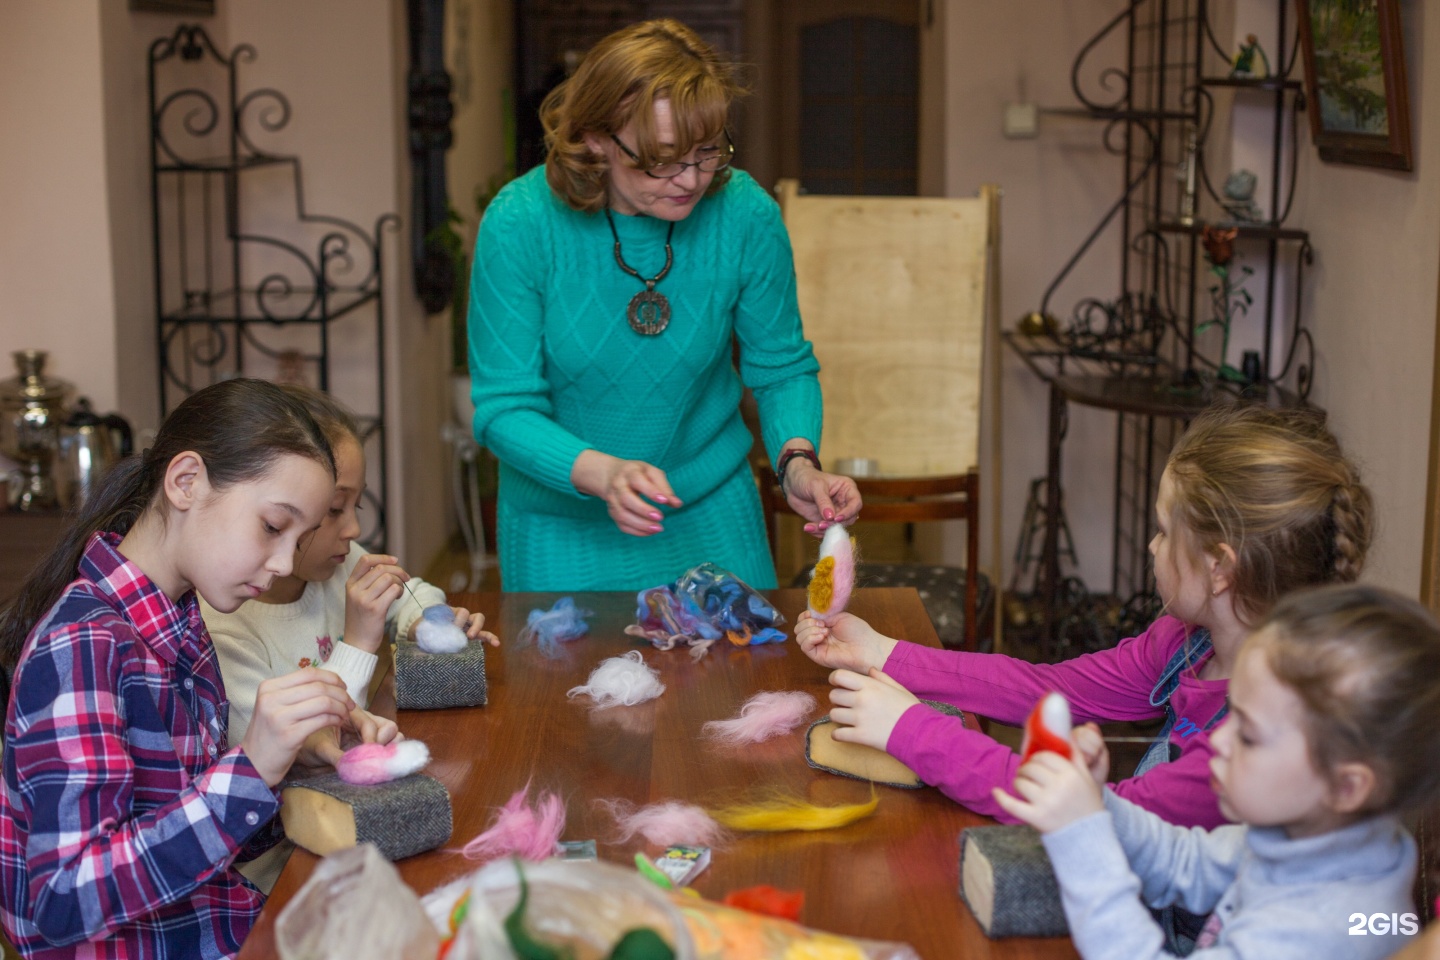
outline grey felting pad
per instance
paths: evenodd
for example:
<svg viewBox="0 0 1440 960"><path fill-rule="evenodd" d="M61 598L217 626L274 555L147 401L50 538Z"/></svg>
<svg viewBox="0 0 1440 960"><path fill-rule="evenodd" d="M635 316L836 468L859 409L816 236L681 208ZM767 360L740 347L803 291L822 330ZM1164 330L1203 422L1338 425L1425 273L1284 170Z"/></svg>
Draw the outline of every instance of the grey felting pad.
<svg viewBox="0 0 1440 960"><path fill-rule="evenodd" d="M904 789L919 789L927 785L915 777L914 782L894 780L877 779L863 775L853 770L849 770L817 762L812 755L812 739L817 727L830 722L830 716L826 715L815 721L807 728L805 746L805 759L810 767L840 776L877 783ZM922 699L920 702L944 714L959 717L964 724L963 711L958 707L942 702ZM854 752L866 753L871 752L888 757L884 752L859 744L846 744L845 748L853 748ZM898 770L913 773L897 760L890 759Z"/></svg>
<svg viewBox="0 0 1440 960"><path fill-rule="evenodd" d="M1057 879L1037 831L1026 825L997 825L967 828L959 834L960 856L960 894L989 938L1067 936L1068 930Z"/></svg>
<svg viewBox="0 0 1440 960"><path fill-rule="evenodd" d="M308 790L336 800L342 808L327 810L332 817L342 815L345 807L354 817L355 844L373 843L386 858L393 861L436 848L448 840L453 830L451 802L448 792L438 780L420 773L378 785L353 785L341 780L338 774L331 774L289 781L282 786L285 791ZM296 843L323 855L330 850L315 850L313 846L325 846L325 839L317 843L305 835L307 828L287 821L287 831ZM317 834L327 834L328 830L316 829Z"/></svg>
<svg viewBox="0 0 1440 960"><path fill-rule="evenodd" d="M462 651L445 654L428 654L413 642L401 641L395 644L394 665L396 706L400 709L433 709L484 705L487 701L487 689L484 642L473 641Z"/></svg>

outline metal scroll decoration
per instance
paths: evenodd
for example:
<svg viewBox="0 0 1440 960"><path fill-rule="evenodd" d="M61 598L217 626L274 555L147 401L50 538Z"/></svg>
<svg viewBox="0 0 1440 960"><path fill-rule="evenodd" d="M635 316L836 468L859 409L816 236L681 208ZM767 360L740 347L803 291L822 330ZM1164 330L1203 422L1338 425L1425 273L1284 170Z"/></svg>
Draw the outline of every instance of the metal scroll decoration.
<svg viewBox="0 0 1440 960"><path fill-rule="evenodd" d="M450 126L453 115L451 78L444 65L445 0L407 0L410 66L408 73L409 144L413 169L412 182L412 241L416 291L428 313L437 313L451 304L457 279L454 257L441 236L448 225L448 196L444 155L454 140Z"/></svg>

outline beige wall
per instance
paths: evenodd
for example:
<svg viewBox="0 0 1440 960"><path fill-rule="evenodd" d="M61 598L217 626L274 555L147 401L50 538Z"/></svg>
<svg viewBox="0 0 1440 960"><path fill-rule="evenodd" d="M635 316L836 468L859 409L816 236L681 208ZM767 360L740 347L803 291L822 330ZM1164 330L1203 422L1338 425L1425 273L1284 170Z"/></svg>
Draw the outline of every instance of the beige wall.
<svg viewBox="0 0 1440 960"><path fill-rule="evenodd" d="M15 375L9 351L37 347L51 352L48 372L72 382L102 410L114 408L118 398L117 340L112 292L111 221L108 203L102 60L101 0L8 0L0 6L0 173L0 365L4 378Z"/></svg>
<svg viewBox="0 0 1440 960"><path fill-rule="evenodd" d="M0 350L37 346L54 351L54 373L81 384L102 410L117 407L140 427L154 427L158 412L154 351L145 51L154 38L171 33L181 17L131 12L121 0L4 0L0 19L0 202ZM403 90L407 56L403 0L221 0L216 16L201 21L223 53L241 41L255 46L259 56L242 70L242 90L271 85L287 94L294 112L286 129L259 137L267 148L302 156L307 210L340 216L370 230L379 215L392 211L408 218L409 188ZM389 382L392 547L411 567L423 567L442 545L450 525L439 431L448 409L446 325L443 318L425 318L412 291L405 232L388 235L385 251L388 285L386 347ZM319 235L296 225L293 192L287 179L247 179L246 228L296 241L311 250ZM339 330L333 386L342 399L361 409L374 406L369 335Z"/></svg>
<svg viewBox="0 0 1440 960"><path fill-rule="evenodd" d="M1440 125L1425 122L1425 105L1440 103L1440 70L1425 61L1440 58L1440 16L1425 17L1421 2L1402 0L1416 147L1416 171L1406 174L1320 162L1306 130L1302 130L1297 194L1290 223L1310 230L1317 256L1302 293L1320 356L1312 400L1328 410L1336 432L1363 464L1379 505L1380 532L1368 578L1413 594L1419 583L1440 232ZM1038 305L1041 292L1120 188L1120 163L1100 149L1100 124L1042 116L1040 139L1007 141L1000 134L1002 104L1021 95L1044 106L1073 105L1068 79L1075 52L1119 8L1107 0L1016 0L1002 5L950 0L946 5L946 193L971 194L987 180L1003 185L1003 311L1006 324ZM1093 589L1109 587L1115 419L1104 412L1072 407L1064 473L1067 512L1080 554L1080 574ZM1004 366L1004 543L1006 570L1019 528L1028 479L1045 473L1046 392L1037 379L1007 354ZM1117 242L1103 238L1051 302L1063 321L1079 295L1113 296L1118 282ZM1216 143L1209 153L1213 167L1257 166L1268 145L1268 126L1243 100L1235 108L1232 141ZM1220 36L1273 32L1273 2L1242 0L1218 7ZM1226 137L1231 99L1222 98L1216 135ZM959 559L958 537L947 540L947 556ZM1256 297L1264 290L1262 272L1251 281ZM1294 296L1281 282L1281 309Z"/></svg>
<svg viewBox="0 0 1440 960"><path fill-rule="evenodd" d="M1328 411L1336 432L1362 463L1379 506L1380 535L1365 578L1415 595L1419 587L1428 455L1438 273L1440 269L1440 121L1440 12L1415 0L1402 0L1415 155L1414 172L1398 173L1363 167L1322 163L1311 145L1302 150L1294 220L1311 231L1317 259L1305 292L1306 311L1320 351L1314 400Z"/></svg>
<svg viewBox="0 0 1440 960"><path fill-rule="evenodd" d="M948 0L939 19L944 31L945 195L974 195L984 182L1003 187L1001 323L1008 329L1021 314L1037 308L1045 288L1117 195L1124 179L1120 162L1102 148L1102 124L1047 115L1038 139L1008 140L1001 135L1003 105L1022 98L1047 106L1073 106L1069 73L1077 48L1117 12L1114 0L1012 0L1003 4ZM1092 589L1109 589L1110 577L1114 417L1106 412L1072 408L1064 464L1066 507L1080 560L1080 574ZM1003 468L1004 520L1001 530L1006 573L1021 521L1029 480L1045 473L1047 391L1008 350L1003 356ZM1108 236L1098 242L1052 299L1051 310L1063 319L1081 296L1114 297L1118 287L1118 239ZM982 440L982 486L994 489L989 439ZM947 537L946 558L954 563L964 558L959 530ZM982 551L989 557L992 531L982 531ZM989 492L983 493L988 524Z"/></svg>

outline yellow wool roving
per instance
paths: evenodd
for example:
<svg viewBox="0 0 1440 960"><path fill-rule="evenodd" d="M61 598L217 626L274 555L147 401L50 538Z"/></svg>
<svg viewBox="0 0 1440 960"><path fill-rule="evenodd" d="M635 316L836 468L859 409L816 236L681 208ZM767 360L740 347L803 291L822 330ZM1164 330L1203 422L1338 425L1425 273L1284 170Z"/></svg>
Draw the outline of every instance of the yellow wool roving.
<svg viewBox="0 0 1440 960"><path fill-rule="evenodd" d="M818 559L808 589L808 603L811 609L822 613L828 611L833 598L835 558L830 556Z"/></svg>
<svg viewBox="0 0 1440 960"><path fill-rule="evenodd" d="M712 818L721 824L735 830L755 832L775 832L795 830L817 831L842 827L872 815L878 806L878 796L872 791L872 798L866 802L825 807L814 805L797 797L783 796L748 804L741 804L709 811Z"/></svg>

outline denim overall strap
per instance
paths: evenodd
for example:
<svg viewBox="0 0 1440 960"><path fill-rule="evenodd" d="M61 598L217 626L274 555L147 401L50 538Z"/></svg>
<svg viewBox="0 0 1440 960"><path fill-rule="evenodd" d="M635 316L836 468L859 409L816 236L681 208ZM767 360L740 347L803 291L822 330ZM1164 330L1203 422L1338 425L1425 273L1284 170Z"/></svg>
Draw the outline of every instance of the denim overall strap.
<svg viewBox="0 0 1440 960"><path fill-rule="evenodd" d="M1165 707L1165 723L1137 767L1134 776L1140 776L1157 766L1170 760L1170 735L1178 719L1170 703L1170 698L1179 685L1181 673L1187 666L1200 660L1211 652L1212 646L1209 630L1201 628L1175 651L1152 690L1150 700L1151 706ZM1206 728L1218 721L1223 714L1223 709Z"/></svg>

